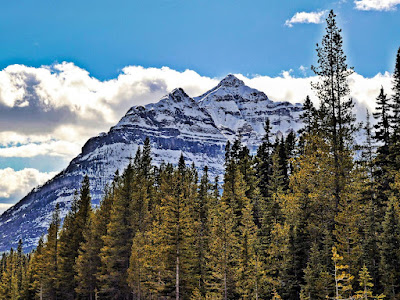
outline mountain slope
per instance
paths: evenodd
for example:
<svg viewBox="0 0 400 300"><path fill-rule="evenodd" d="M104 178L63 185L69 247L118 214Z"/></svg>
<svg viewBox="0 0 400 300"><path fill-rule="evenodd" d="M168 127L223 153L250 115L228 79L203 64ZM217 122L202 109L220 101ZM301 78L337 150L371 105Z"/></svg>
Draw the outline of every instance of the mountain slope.
<svg viewBox="0 0 400 300"><path fill-rule="evenodd" d="M93 203L99 204L105 184L113 178L116 170L122 171L136 152L138 145L142 145L147 136L151 139L153 162L158 165L163 161L177 163L182 152L188 164L195 163L200 172L207 164L212 175L223 174L224 148L227 140L232 140L240 134L249 147L255 149L264 133L263 125L267 117L271 119L274 133L285 134L292 129L296 130L300 127L299 115L302 105L293 105L287 102L281 103L271 101L265 94L249 87L245 86L243 82L232 75L228 75L215 88L196 98L191 98L181 89L176 89L156 103L143 106L133 106L119 122L107 133L103 133L88 140L77 157L71 161L67 168L42 186L36 188L0 217L0 251L5 251L16 244L21 237L27 249L34 247L38 239L46 230L56 202L60 204L62 218L68 212L73 196L74 190L78 189L85 173L89 176Z"/></svg>

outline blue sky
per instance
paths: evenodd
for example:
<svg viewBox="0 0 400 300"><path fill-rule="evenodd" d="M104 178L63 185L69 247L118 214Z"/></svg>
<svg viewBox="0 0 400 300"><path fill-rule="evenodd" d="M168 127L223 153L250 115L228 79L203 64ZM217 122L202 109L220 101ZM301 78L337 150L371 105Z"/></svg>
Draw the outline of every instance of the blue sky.
<svg viewBox="0 0 400 300"><path fill-rule="evenodd" d="M126 65L136 65L156 67L167 66L177 70L193 69L203 75L220 76L229 72L248 74L277 75L283 70L293 69L295 73L301 65L309 67L315 60L315 43L320 40L323 26L311 24L296 24L292 27L285 26L285 21L300 11L313 12L334 9L345 36L345 46L351 65L362 75L369 76L392 69L394 54L400 44L400 15L398 10L384 11L361 11L356 9L353 1L339 1L247 0L166 0L134 1L130 0L62 1L3 1L1 7L0 30L0 68L17 63L36 67L64 61L71 61L100 79L114 78Z"/></svg>
<svg viewBox="0 0 400 300"><path fill-rule="evenodd" d="M233 73L242 78L246 84L263 91L273 100L300 102L311 92L310 83L313 79L310 66L316 62L315 44L320 41L324 31L324 19L328 10L334 9L339 25L343 30L345 50L349 65L356 69L350 83L351 95L360 106L357 113L365 113L365 108L374 109L375 99L382 84L390 93L395 54L400 44L400 0L339 0L335 1L311 0L156 0L138 1L130 0L64 1L18 0L1 2L0 9L0 212L16 202L35 186L44 182L66 167L71 159L76 156L87 139L113 126L132 105L153 102L176 87L183 87L189 95L196 96L215 86L226 74Z"/></svg>

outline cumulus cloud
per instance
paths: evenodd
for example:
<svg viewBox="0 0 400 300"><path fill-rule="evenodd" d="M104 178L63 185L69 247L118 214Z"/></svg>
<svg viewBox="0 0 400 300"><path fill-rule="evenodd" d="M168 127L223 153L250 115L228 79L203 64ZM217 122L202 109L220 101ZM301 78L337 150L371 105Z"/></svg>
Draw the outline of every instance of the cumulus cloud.
<svg viewBox="0 0 400 300"><path fill-rule="evenodd" d="M286 20L285 25L289 27L293 27L293 24L298 23L319 24L323 22L327 12L325 9L324 11L314 12L298 12L290 19Z"/></svg>
<svg viewBox="0 0 400 300"><path fill-rule="evenodd" d="M372 10L379 11L386 11L395 10L398 4L399 5L400 4L400 0L356 0L355 2L354 0L356 10L370 11Z"/></svg>
<svg viewBox="0 0 400 300"><path fill-rule="evenodd" d="M31 143L19 146L5 147L7 148L0 148L0 157L25 157L23 158L38 156L40 155L45 156L70 157L79 153L80 147L74 143L66 141L49 141L51 142L35 143Z"/></svg>
<svg viewBox="0 0 400 300"><path fill-rule="evenodd" d="M54 172L42 173L35 169L30 168L26 168L20 171L16 171L11 168L6 168L4 169L0 169L0 178L3 180L0 180L0 198L2 203L0 203L0 210L8 208L10 204L21 198L27 194L33 188L44 183L51 178L57 174Z"/></svg>

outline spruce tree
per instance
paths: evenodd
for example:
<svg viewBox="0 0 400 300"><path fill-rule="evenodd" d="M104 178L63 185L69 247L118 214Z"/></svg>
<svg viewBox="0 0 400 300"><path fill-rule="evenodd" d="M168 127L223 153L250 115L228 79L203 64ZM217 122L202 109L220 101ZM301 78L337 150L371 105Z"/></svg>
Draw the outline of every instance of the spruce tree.
<svg viewBox="0 0 400 300"><path fill-rule="evenodd" d="M55 209L53 213L51 222L48 230L47 239L43 250L44 254L43 271L44 274L43 279L43 287L42 291L43 299L53 300L57 299L58 290L59 254L59 245L58 240L60 225L60 218L59 205L57 202Z"/></svg>
<svg viewBox="0 0 400 300"><path fill-rule="evenodd" d="M336 247L332 247L332 259L334 266L335 291L334 295L335 295L334 299L339 300L349 298L352 296L352 282L354 277L348 272L348 265L342 265L343 257L338 254Z"/></svg>
<svg viewBox="0 0 400 300"><path fill-rule="evenodd" d="M395 69L393 75L393 86L392 90L393 90L392 102L393 116L391 121L393 129L394 129L394 140L398 140L400 133L400 46L399 48L396 56Z"/></svg>
<svg viewBox="0 0 400 300"><path fill-rule="evenodd" d="M76 272L74 268L79 249L84 240L84 231L87 225L91 209L90 185L88 176L85 176L82 182L79 196L76 196L75 201L72 206L72 209L66 217L60 234L59 245L59 251L58 280L60 294L66 299L76 299L75 289L78 283L75 280Z"/></svg>
<svg viewBox="0 0 400 300"><path fill-rule="evenodd" d="M381 279L384 290L384 294L390 299L396 299L400 290L400 259L398 251L400 243L400 227L399 218L392 200L388 205L382 226L383 230L380 241L380 250L381 254L380 267Z"/></svg>
<svg viewBox="0 0 400 300"><path fill-rule="evenodd" d="M303 108L303 112L300 116L301 121L302 119L303 127L299 131L300 134L303 135L305 134L308 135L312 134L315 128L316 124L316 108L315 108L313 103L308 95L307 95L305 101L304 99Z"/></svg>
<svg viewBox="0 0 400 300"><path fill-rule="evenodd" d="M131 251L133 235L132 228L132 215L130 208L132 201L132 196L134 169L132 164L130 163L117 183L114 192L114 198L110 216L110 220L107 226L107 233L102 237L104 245L101 251L100 255L104 271L99 273L100 289L99 294L103 297L108 297L111 299L124 299L130 296L130 289L127 282L129 262Z"/></svg>
<svg viewBox="0 0 400 300"><path fill-rule="evenodd" d="M105 273L104 267L101 262L100 254L104 244L102 237L106 235L107 231L107 224L109 223L112 206L114 198L114 189L119 179L118 172L116 172L113 182L105 187L104 196L98 209L90 213L87 225L83 233L84 241L81 245L78 256L76 260L75 269L76 274L75 279L77 282L76 292L81 297L86 297L90 299L94 299L96 294L100 291L100 286L99 277Z"/></svg>
<svg viewBox="0 0 400 300"><path fill-rule="evenodd" d="M159 280L164 284L158 285L159 293L160 297L172 296L177 299L184 299L191 295L193 287L193 259L192 254L195 222L190 210L191 203L195 202L196 193L195 192L197 187L194 174L188 169L182 155L177 168L172 174L167 171L161 178L160 195L161 199L159 208L158 209L159 215L153 225L151 234L153 238L153 242L158 252Z"/></svg>
<svg viewBox="0 0 400 300"><path fill-rule="evenodd" d="M262 275L263 268L259 258L259 243L257 233L257 228L254 222L253 215L253 206L249 198L246 197L244 190L245 184L243 176L239 173L237 177L236 188L235 188L237 196L243 204L242 210L237 231L238 248L236 274L236 284L238 293L242 299L254 299L259 297L261 289Z"/></svg>
<svg viewBox="0 0 400 300"><path fill-rule="evenodd" d="M332 289L332 285L333 279L330 271L327 267L325 262L323 261L321 252L317 243L314 243L311 247L308 261L307 266L304 270L304 284L301 289L300 298L302 300L321 299L326 299L326 296L330 294Z"/></svg>
<svg viewBox="0 0 400 300"><path fill-rule="evenodd" d="M262 197L267 198L269 197L269 191L268 187L270 182L271 174L271 162L272 144L270 139L271 137L271 132L272 128L268 118L265 123L264 128L265 133L263 137L262 142L257 150L256 161L256 172L258 179L259 177L258 186Z"/></svg>
<svg viewBox="0 0 400 300"><path fill-rule="evenodd" d="M29 263L28 271L28 275L30 279L29 285L26 292L28 299L43 299L43 279L46 274L44 272L44 264L45 260L44 253L44 241L42 236L39 240L38 245L34 251L31 255L31 259Z"/></svg>
<svg viewBox="0 0 400 300"><path fill-rule="evenodd" d="M211 210L211 219L209 245L208 263L211 273L211 277L207 285L207 297L211 299L232 299L235 295L235 282L234 278L235 272L235 265L232 263L235 261L238 244L237 237L234 230L235 224L235 215L232 208L227 204L225 196L222 198L215 207Z"/></svg>
<svg viewBox="0 0 400 300"><path fill-rule="evenodd" d="M206 264L208 251L210 228L210 211L212 203L211 187L208 176L208 167L205 167L200 181L198 195L195 200L194 207L193 206L195 227L194 254L195 264L194 266L197 292L201 294L204 298L206 293L206 283L209 278L209 271Z"/></svg>
<svg viewBox="0 0 400 300"><path fill-rule="evenodd" d="M354 124L355 118L352 112L353 104L352 100L347 98L350 91L347 79L352 73L352 69L348 68L346 61L346 57L343 50L343 39L341 35L341 29L337 28L336 17L332 9L326 20L326 34L323 36L321 45L317 44L318 65L311 68L320 79L311 85L317 93L317 95L320 100L320 107L322 126L322 132L326 137L330 143L331 151L334 157L334 167L335 189L334 194L336 201L336 207L338 207L340 199L340 194L343 187L346 175L349 169L343 156L352 143L352 135L355 129Z"/></svg>
<svg viewBox="0 0 400 300"><path fill-rule="evenodd" d="M373 115L377 121L375 128L375 134L374 138L379 142L381 142L383 147L380 151L383 154L387 154L389 146L390 132L391 127L390 125L391 113L389 101L384 91L383 87L381 87L380 92L376 100L377 105L376 111Z"/></svg>

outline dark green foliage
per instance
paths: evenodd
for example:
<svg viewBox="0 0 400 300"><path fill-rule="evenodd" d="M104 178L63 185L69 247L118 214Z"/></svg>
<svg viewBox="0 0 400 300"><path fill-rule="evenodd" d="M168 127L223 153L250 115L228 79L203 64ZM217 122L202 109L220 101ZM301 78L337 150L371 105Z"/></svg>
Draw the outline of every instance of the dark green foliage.
<svg viewBox="0 0 400 300"><path fill-rule="evenodd" d="M380 271L382 275L382 284L384 288L384 294L390 299L397 299L400 289L400 258L399 254L400 240L400 225L398 213L396 211L393 202L390 202L387 208L383 224L382 223L383 230L381 235L380 248L381 257L380 266Z"/></svg>
<svg viewBox="0 0 400 300"><path fill-rule="evenodd" d="M58 279L59 293L66 299L76 299L75 291L77 284L75 280L76 272L74 269L75 262L78 255L78 251L81 245L84 241L84 232L86 228L91 208L90 186L89 179L86 175L83 180L79 195L77 193L75 196L70 213L66 216L60 236L59 240L58 261Z"/></svg>
<svg viewBox="0 0 400 300"><path fill-rule="evenodd" d="M392 106L393 114L391 122L394 130L394 138L397 139L400 135L400 46L397 52L395 65L395 69L393 73L393 87Z"/></svg>

